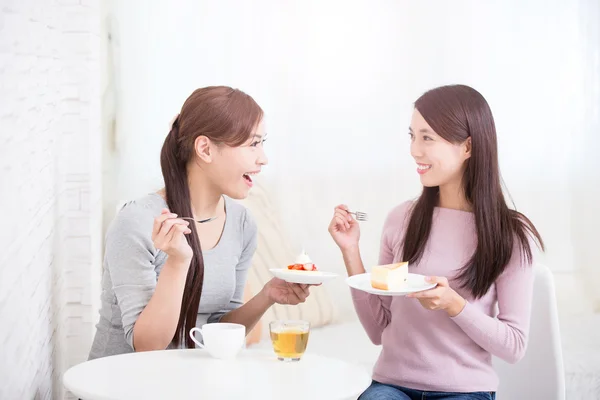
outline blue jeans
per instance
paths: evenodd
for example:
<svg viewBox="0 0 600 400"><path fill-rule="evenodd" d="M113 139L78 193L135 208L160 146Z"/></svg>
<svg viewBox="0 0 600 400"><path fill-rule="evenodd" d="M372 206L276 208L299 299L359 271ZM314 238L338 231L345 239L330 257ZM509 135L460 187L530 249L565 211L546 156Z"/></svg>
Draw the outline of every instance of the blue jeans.
<svg viewBox="0 0 600 400"><path fill-rule="evenodd" d="M495 392L482 392L460 393L441 392L421 391L393 385L383 384L373 380L371 385L362 393L358 400L446 400L495 400Z"/></svg>

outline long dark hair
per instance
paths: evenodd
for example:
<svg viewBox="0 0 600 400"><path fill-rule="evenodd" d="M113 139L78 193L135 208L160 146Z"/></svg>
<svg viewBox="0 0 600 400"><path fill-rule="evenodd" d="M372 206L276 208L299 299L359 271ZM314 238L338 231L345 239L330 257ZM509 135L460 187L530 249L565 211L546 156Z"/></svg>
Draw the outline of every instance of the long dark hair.
<svg viewBox="0 0 600 400"><path fill-rule="evenodd" d="M195 141L198 136L206 136L214 142L231 146L238 146L247 141L263 115L263 111L250 96L239 90L228 87L220 86L200 88L194 91L185 102L178 117L174 121L171 129L164 142L160 157L161 167L165 185L167 205L170 211L181 216L191 216L192 212L188 182L187 165L195 156ZM195 326L203 284L204 272L203 258L195 224L190 224L191 234L185 236L194 253L186 280L177 328L172 342L178 346L184 341L187 348L194 348L194 343L186 333Z"/></svg>
<svg viewBox="0 0 600 400"><path fill-rule="evenodd" d="M491 110L485 98L473 88L463 85L450 85L436 88L424 93L415 103L415 107L435 132L444 139L455 144L463 143L471 137L471 156L466 162L466 167L462 180L462 188L474 214L477 238L477 246L471 258L462 268L457 278L464 289L468 289L475 298L482 297L505 269L513 253L513 245L518 245L528 265L532 263L532 251L529 240L531 235L536 239L541 249L545 249L542 238L531 221L522 214L508 207L503 194L498 159L496 130ZM439 187L424 187L422 193L413 206L405 234L402 258L410 263L417 263L423 255L432 225L434 208L438 205Z"/></svg>

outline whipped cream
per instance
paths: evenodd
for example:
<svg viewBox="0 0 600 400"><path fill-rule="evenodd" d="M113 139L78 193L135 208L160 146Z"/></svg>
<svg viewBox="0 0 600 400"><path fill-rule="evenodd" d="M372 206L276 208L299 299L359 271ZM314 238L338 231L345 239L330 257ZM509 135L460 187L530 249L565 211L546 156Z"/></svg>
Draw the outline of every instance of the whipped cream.
<svg viewBox="0 0 600 400"><path fill-rule="evenodd" d="M301 254L296 257L295 263L298 264L311 264L312 262L312 261L308 255L304 250Z"/></svg>

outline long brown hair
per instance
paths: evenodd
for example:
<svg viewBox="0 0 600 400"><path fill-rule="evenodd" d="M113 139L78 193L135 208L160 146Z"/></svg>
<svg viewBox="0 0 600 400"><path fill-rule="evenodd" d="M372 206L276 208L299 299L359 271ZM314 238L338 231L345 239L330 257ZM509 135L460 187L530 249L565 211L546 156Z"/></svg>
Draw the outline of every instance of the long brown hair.
<svg viewBox="0 0 600 400"><path fill-rule="evenodd" d="M195 141L198 136L205 136L216 143L237 147L247 141L263 115L263 111L250 96L239 90L221 86L198 88L186 100L179 115L174 121L171 129L164 142L160 157L161 167L165 185L167 205L170 211L181 216L191 216L192 212L188 182L187 165L195 156ZM182 301L178 325L172 342L178 346L184 341L187 348L194 348L194 343L186 333L195 326L203 284L204 272L204 262L195 224L190 224L191 234L185 236L194 253L187 276Z"/></svg>
<svg viewBox="0 0 600 400"><path fill-rule="evenodd" d="M514 244L518 245L528 264L532 263L532 251L529 240L530 234L536 239L541 249L545 249L542 238L531 221L522 214L508 208L503 194L498 159L496 129L491 110L485 98L473 88L463 85L450 85L436 88L424 93L415 103L415 107L435 132L450 143L459 144L471 137L471 157L466 161L466 167L462 180L462 188L474 214L477 238L478 242L474 253L470 259L462 268L457 278L463 288L468 289L475 298L482 297L505 269L513 253ZM413 206L405 234L402 259L416 264L423 255L432 225L434 208L438 205L439 195L439 187L424 187L422 193Z"/></svg>

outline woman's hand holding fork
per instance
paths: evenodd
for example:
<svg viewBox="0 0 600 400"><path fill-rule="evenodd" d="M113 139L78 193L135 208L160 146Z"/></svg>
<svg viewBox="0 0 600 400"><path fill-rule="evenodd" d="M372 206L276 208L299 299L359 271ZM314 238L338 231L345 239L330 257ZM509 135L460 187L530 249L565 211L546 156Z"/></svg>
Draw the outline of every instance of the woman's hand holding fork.
<svg viewBox="0 0 600 400"><path fill-rule="evenodd" d="M359 247L360 231L359 223L353 216L346 205L338 205L334 210L334 215L329 225L328 230L334 241L338 246L342 252L348 275L360 274L365 272L363 264L360 255Z"/></svg>

